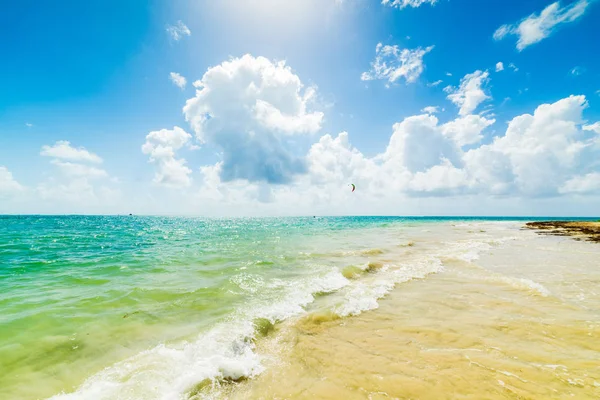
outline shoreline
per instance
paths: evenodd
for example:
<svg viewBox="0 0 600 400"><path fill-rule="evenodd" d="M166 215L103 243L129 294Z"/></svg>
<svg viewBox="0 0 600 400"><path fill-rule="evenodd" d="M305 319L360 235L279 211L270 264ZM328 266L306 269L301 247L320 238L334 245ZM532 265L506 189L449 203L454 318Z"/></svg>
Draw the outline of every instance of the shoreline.
<svg viewBox="0 0 600 400"><path fill-rule="evenodd" d="M193 400L212 398L246 399L285 398L373 399L402 398L452 398L449 394L467 399L520 397L525 398L593 398L600 393L600 371L591 366L600 353L591 336L598 336L597 313L600 296L595 286L600 274L595 267L600 248L587 243L540 235L522 226L529 221L469 221L357 225L343 232L327 229L329 240L290 241L290 247L262 253L254 257L261 262L238 269L231 276L231 287L249 291L269 283L273 289L296 287L284 301L270 296L256 298L250 318L231 319L183 339L165 343L107 366L94 355L84 367L102 366L82 381L76 376L69 382L47 379L49 384L62 386L51 399L81 399L103 390L99 399L111 399L128 390L133 398L158 399L161 393L177 394ZM282 265L312 267L309 280L268 279L276 269L269 266L284 253L296 262ZM86 362L86 349L94 350L93 336L67 342L70 355ZM124 319L119 311L119 324L145 330L149 325L139 316ZM31 399L39 390L33 388L26 393ZM197 302L197 291L186 297ZM242 317L246 312L231 315Z"/></svg>
<svg viewBox="0 0 600 400"><path fill-rule="evenodd" d="M589 221L533 221L525 224L525 228L535 230L541 235L562 236L567 236L571 237L575 240L584 240L592 242L600 243L600 221L593 222Z"/></svg>
<svg viewBox="0 0 600 400"><path fill-rule="evenodd" d="M555 239L526 235L517 240L502 241L505 235L490 234L489 229L475 231L465 227L453 227L461 232L459 241L482 240L493 244L478 251L481 257L459 254L439 255L445 268L439 273L397 284L389 293L378 300L379 306L349 318L316 312L289 321L275 328L276 334L259 346L259 352L266 357L268 367L259 376L226 387L220 395L232 399L295 398L359 399L418 398L452 399L458 397L469 399L541 398L556 399L570 398L591 399L600 394L600 375L593 364L600 351L593 338L598 334L598 325L589 323L596 317L587 307L597 302L593 286L585 285L585 292L571 293L572 282L583 287L581 278L588 279L587 271L563 288L564 281L547 275L548 265L555 272L576 256L591 266L594 258L580 253L588 244L574 241L559 249L551 245ZM426 244L421 240L416 240L415 251ZM576 269L563 271L582 273Z"/></svg>

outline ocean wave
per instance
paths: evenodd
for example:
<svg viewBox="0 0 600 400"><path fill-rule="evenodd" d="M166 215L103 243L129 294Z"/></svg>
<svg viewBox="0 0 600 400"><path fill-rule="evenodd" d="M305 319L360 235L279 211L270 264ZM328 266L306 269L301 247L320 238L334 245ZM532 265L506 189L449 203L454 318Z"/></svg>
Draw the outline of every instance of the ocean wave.
<svg viewBox="0 0 600 400"><path fill-rule="evenodd" d="M335 308L335 313L342 317L358 315L363 312L375 309L379 307L378 300L384 297L398 284L410 281L416 279L424 279L427 275L443 271L443 266L441 260L435 257L429 257L424 260L417 260L402 264L398 267L391 266L387 266L388 273L383 277L370 284L360 283L354 287L348 292L342 305Z"/></svg>
<svg viewBox="0 0 600 400"><path fill-rule="evenodd" d="M523 278L519 278L506 276L496 276L489 279L491 280L504 283L516 289L523 290L539 295L543 297L547 297L551 295L551 292L545 287L541 284L532 280Z"/></svg>
<svg viewBox="0 0 600 400"><path fill-rule="evenodd" d="M361 279L349 280L351 274L337 268L328 268L321 265L308 266L313 273L290 279L275 279L243 272L231 278L231 283L250 295L248 302L227 319L188 342L162 344L117 363L90 377L72 393L63 393L53 396L49 400L132 400L136 399L153 400L182 400L196 394L208 383L236 381L255 376L263 371L262 358L256 351L255 339L270 333L274 329L273 324L298 316L306 315L306 308L319 294L339 292L339 300L323 318L328 319L356 315L379 307L378 301L389 293L397 284L423 278L443 270L442 257L451 256L471 260L476 258L481 250L489 248L489 244L480 241L446 243L433 255L414 256L409 260L394 265L375 261L356 267L362 272Z"/></svg>
<svg viewBox="0 0 600 400"><path fill-rule="evenodd" d="M264 335L269 326L305 312L305 307L314 301L316 294L336 292L350 282L335 268L328 272L319 274L310 279L283 281L278 282L281 290L256 300L225 321L198 336L195 340L173 344L162 344L117 363L90 377L73 393L59 393L48 400L125 400L142 399L147 400L188 399L190 395L206 382L233 381L252 377L262 372L261 358L255 351L255 339ZM251 293L256 293L257 287L264 284L264 280L247 274L241 274L233 281Z"/></svg>
<svg viewBox="0 0 600 400"><path fill-rule="evenodd" d="M89 378L74 392L67 394L63 393L53 396L49 400L79 400L172 399L185 399L198 383L207 380L237 380L243 377L252 377L262 372L260 358L254 351L254 344L248 339L252 336L255 328L252 324L247 323L223 324L214 328L193 342L182 343L178 345L168 345L162 344L109 367Z"/></svg>

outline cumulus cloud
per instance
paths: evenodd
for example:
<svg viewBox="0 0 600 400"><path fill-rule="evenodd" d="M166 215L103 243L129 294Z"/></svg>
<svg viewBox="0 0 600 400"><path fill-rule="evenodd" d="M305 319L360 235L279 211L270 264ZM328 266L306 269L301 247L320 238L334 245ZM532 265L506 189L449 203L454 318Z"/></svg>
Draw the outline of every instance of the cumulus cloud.
<svg viewBox="0 0 600 400"><path fill-rule="evenodd" d="M328 134L320 138L318 142L312 145L307 157L309 168L309 174L312 184L336 183L343 184L350 181L360 186L367 185L369 180L372 179L377 167L374 160L367 158L357 149L350 144L348 132L342 132L335 138Z"/></svg>
<svg viewBox="0 0 600 400"><path fill-rule="evenodd" d="M563 186L559 188L559 193L569 194L573 193L578 194L585 194L600 193L600 172L592 172L585 175L579 175L567 180Z"/></svg>
<svg viewBox="0 0 600 400"><path fill-rule="evenodd" d="M24 190L24 187L15 180L11 172L4 166L0 166L0 197L4 197L11 196Z"/></svg>
<svg viewBox="0 0 600 400"><path fill-rule="evenodd" d="M435 87L442 83L444 81L440 80L436 80L438 81L432 82L427 84L428 87Z"/></svg>
<svg viewBox="0 0 600 400"><path fill-rule="evenodd" d="M386 150L382 157L387 162L401 167L412 173L423 172L432 167L438 165L446 159L456 165L461 165L458 146L452 139L443 134L438 125L438 119L432 115L418 115L405 118L403 121L393 125L393 132Z"/></svg>
<svg viewBox="0 0 600 400"><path fill-rule="evenodd" d="M441 126L442 133L448 137L452 138L459 146L463 146L473 144L480 142L483 137L481 134L483 130L495 123L495 119L486 119L485 117L477 115L467 115L446 123Z"/></svg>
<svg viewBox="0 0 600 400"><path fill-rule="evenodd" d="M242 185L238 182L221 181L220 164L203 168L205 183L201 192L214 204L244 204L252 209L268 202L270 206L261 210L281 209L292 203L296 212L323 212L341 214L364 210L364 205L369 203L371 212L381 211L382 206L407 204L412 197L423 201L430 197L475 195L488 202L493 198L544 198L576 194L589 195L600 194L599 165L600 141L588 138L582 127L582 113L587 104L584 96L571 96L553 103L540 105L530 114L519 115L509 121L506 131L487 144L471 147L481 142L482 131L495 121L471 114L442 123L433 115L410 116L395 124L388 145L382 153L369 157L351 144L349 134L343 131L336 136L328 134L321 137L310 149L306 158L307 172L289 185L268 186L258 182ZM358 189L351 197L347 195L349 182L355 183ZM336 204L334 209L325 205Z"/></svg>
<svg viewBox="0 0 600 400"><path fill-rule="evenodd" d="M571 96L551 104L544 104L537 107L533 115L525 114L514 118L510 121L505 135L495 139L493 143L484 149L473 150L474 154L480 151L487 153L485 158L498 159L497 165L510 164L514 182L521 194L532 196L540 196L557 195L557 190L570 176L580 169L589 167L591 160L586 153L590 144L585 141L580 127L583 109L587 107L585 96ZM484 162L477 167L484 170L495 168L488 162Z"/></svg>
<svg viewBox="0 0 600 400"><path fill-rule="evenodd" d="M60 207L64 207L66 202L71 207L78 209L90 209L90 207L98 207L113 206L120 201L120 193L118 190L105 185L96 186L88 180L84 178L65 180L53 177L39 184L36 189L40 198L46 202L56 202ZM68 212L72 212L73 208L68 208Z"/></svg>
<svg viewBox="0 0 600 400"><path fill-rule="evenodd" d="M439 112L439 107L437 106L426 106L428 107L424 107L421 111L422 112L430 114L434 114Z"/></svg>
<svg viewBox="0 0 600 400"><path fill-rule="evenodd" d="M464 116L472 113L480 104L486 100L491 99L491 96L486 93L485 86L489 81L489 74L487 71L483 72L478 70L473 73L465 75L461 80L459 88L448 87L444 89L448 94L447 98L460 108L459 115Z"/></svg>
<svg viewBox="0 0 600 400"><path fill-rule="evenodd" d="M408 7L417 8L424 4L428 4L435 5L438 0L382 0L381 4L396 8L401 9Z"/></svg>
<svg viewBox="0 0 600 400"><path fill-rule="evenodd" d="M97 179L110 177L105 170L91 166L75 163L70 162L66 162L56 159L55 159L50 162L59 168L65 176L75 178L84 178Z"/></svg>
<svg viewBox="0 0 600 400"><path fill-rule="evenodd" d="M111 186L110 175L105 170L93 165L104 162L100 157L82 147L75 148L67 141L58 141L52 146L44 145L40 153L43 156L52 157L51 164L56 167L55 172L46 180L38 184L35 191L40 198L46 202L56 201L60 206L81 207L85 208L115 204L119 198L120 192Z"/></svg>
<svg viewBox="0 0 600 400"><path fill-rule="evenodd" d="M496 72L499 72L504 70L504 66L502 62L498 62L496 65Z"/></svg>
<svg viewBox="0 0 600 400"><path fill-rule="evenodd" d="M597 124L585 125L581 115L588 104L584 96L571 96L553 103L540 105L530 114L518 115L508 122L506 131L484 142L484 132L496 122L489 109L474 115L479 105L491 97L485 88L489 80L489 72L477 71L462 78L458 88L447 88L448 98L459 107L458 116L441 122L435 114L439 109L433 106L424 107L423 114L408 117L394 124L388 144L379 154L368 156L352 145L348 132L322 135L306 152L299 143L307 144L309 136L320 131L324 114L313 110L316 88L304 87L299 77L284 63L247 55L209 68L200 80L195 81L196 95L187 101L183 111L200 144L217 148L221 161L201 168L201 189L193 195L196 202L201 198L206 209L224 207L241 209L250 214L284 208L300 213L304 210L330 212L334 210L328 204L336 204L335 213L351 212L351 207L363 205L399 204L406 199L466 195L502 197L545 197L566 195L570 193L589 194L596 193L600 139L586 131L595 131ZM191 186L190 169L175 154L178 149L191 145L191 135L176 126L173 130L150 132L142 149L157 166L156 182L179 187ZM348 197L347 185L354 182L360 190Z"/></svg>
<svg viewBox="0 0 600 400"><path fill-rule="evenodd" d="M43 145L40 155L44 156L71 161L89 162L94 163L102 163L103 160L97 155L88 151L83 147L77 148L72 147L69 141L57 141L53 146Z"/></svg>
<svg viewBox="0 0 600 400"><path fill-rule="evenodd" d="M196 96L188 100L183 110L185 116L196 134L198 140L218 147L222 153L222 162L219 169L220 178L224 181L243 180L276 184L289 183L296 175L306 172L306 163L291 142L295 136L313 134L320 130L324 114L318 111L310 111L317 90L313 87L305 88L300 79L284 61L272 62L266 58L244 55L208 69L200 81L195 82Z"/></svg>
<svg viewBox="0 0 600 400"><path fill-rule="evenodd" d="M33 127L33 124L29 123L25 123L25 125L29 128Z"/></svg>
<svg viewBox="0 0 600 400"><path fill-rule="evenodd" d="M600 121L593 124L587 125L583 125L582 129L585 131L591 131L600 134Z"/></svg>
<svg viewBox="0 0 600 400"><path fill-rule="evenodd" d="M548 37L561 25L573 22L583 16L587 8L590 4L591 0L578 0L561 8L560 2L558 1L549 5L538 14L533 13L516 24L509 24L503 25L496 30L493 36L495 40L501 40L509 35L514 35L518 37L516 48L520 51L531 45L539 42Z"/></svg>
<svg viewBox="0 0 600 400"><path fill-rule="evenodd" d="M514 72L516 72L520 69L513 63L510 63L509 66L509 68L513 69Z"/></svg>
<svg viewBox="0 0 600 400"><path fill-rule="evenodd" d="M374 80L386 80L390 83L394 83L400 78L404 78L408 84L416 81L424 70L423 57L435 47L433 46L423 48L419 47L415 49L401 49L396 45L385 45L378 43L376 47L376 58L371 64L370 70L362 73L361 80L365 81Z"/></svg>
<svg viewBox="0 0 600 400"><path fill-rule="evenodd" d="M180 74L175 72L171 72L169 76L171 81L177 86L183 90L186 86L187 82L186 78L181 75Z"/></svg>
<svg viewBox="0 0 600 400"><path fill-rule="evenodd" d="M188 143L192 136L179 127L175 126L172 130L165 129L150 132L146 137L146 141L142 146L142 153L150 155L150 161L158 166L155 174L154 181L156 184L168 187L177 188L190 187L192 180L190 176L193 171L185 165L187 160L180 158L175 158L176 151Z"/></svg>
<svg viewBox="0 0 600 400"><path fill-rule="evenodd" d="M416 173L413 177L408 186L408 191L419 194L423 194L445 196L462 192L469 184L469 176L465 170L454 166L448 159L442 159L440 164L436 165L425 171Z"/></svg>
<svg viewBox="0 0 600 400"><path fill-rule="evenodd" d="M167 25L166 31L170 36L173 40L178 41L184 37L185 36L190 36L191 32L189 28L180 20L181 21L178 21L176 25Z"/></svg>

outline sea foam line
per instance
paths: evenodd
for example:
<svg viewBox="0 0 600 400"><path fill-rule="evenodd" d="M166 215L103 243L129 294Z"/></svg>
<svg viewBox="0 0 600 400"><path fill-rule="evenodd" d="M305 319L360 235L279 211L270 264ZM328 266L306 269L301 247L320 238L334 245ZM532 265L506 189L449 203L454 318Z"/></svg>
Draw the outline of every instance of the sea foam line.
<svg viewBox="0 0 600 400"><path fill-rule="evenodd" d="M336 269L308 281L273 282L277 286L287 286L287 292L280 302L268 297L259 299L234 315L231 319L220 324L200 335L193 341L176 344L162 344L108 367L87 379L75 392L55 395L49 400L133 400L137 399L152 400L184 400L201 384L206 381L235 380L245 377L251 378L262 372L261 358L255 351L254 339L256 332L254 321L261 317L274 323L305 313L305 307L314 301L315 294L333 292L348 286L345 302L334 311L341 316L356 315L378 307L378 300L388 294L397 284L424 277L444 270L440 258L446 256L462 256L468 260L476 259L478 251L487 248L484 242L458 243L454 242L441 254L388 267L376 272L382 276L369 285L363 282L357 282L353 285ZM254 285L263 285L263 281L238 276L237 281L241 288L251 293L256 293Z"/></svg>
<svg viewBox="0 0 600 400"><path fill-rule="evenodd" d="M261 299L236 313L230 319L219 324L192 341L175 344L162 344L117 363L90 377L74 392L57 394L48 399L52 400L118 400L150 399L163 400L187 399L198 385L208 381L238 380L244 377L250 378L262 372L261 357L256 353L253 339L256 335L255 320L262 318L272 322L281 321L304 312L304 307L314 301L314 294L319 293L335 292L350 282L336 269L303 282L291 281L287 283L287 290L280 301L269 299ZM243 285L257 283L251 280L243 280ZM253 288L245 288L253 293Z"/></svg>

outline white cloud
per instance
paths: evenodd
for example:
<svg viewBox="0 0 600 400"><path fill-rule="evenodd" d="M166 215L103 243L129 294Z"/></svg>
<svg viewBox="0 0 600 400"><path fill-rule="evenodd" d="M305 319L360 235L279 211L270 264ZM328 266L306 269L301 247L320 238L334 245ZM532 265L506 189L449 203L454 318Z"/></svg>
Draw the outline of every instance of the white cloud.
<svg viewBox="0 0 600 400"><path fill-rule="evenodd" d="M386 80L392 83L396 82L401 77L405 79L407 83L412 83L418 79L424 69L423 60L423 56L432 50L435 46L430 46L426 48L406 49L400 49L397 45L391 46L378 43L376 47L376 58L371 64L370 70L361 74L361 80L366 81L378 79L382 80Z"/></svg>
<svg viewBox="0 0 600 400"><path fill-rule="evenodd" d="M456 168L448 159L442 159L440 164L434 166L423 172L417 172L409 184L408 190L419 194L440 195L444 196L455 193L463 192L465 187L469 185L469 178L467 173L464 169Z"/></svg>
<svg viewBox="0 0 600 400"><path fill-rule="evenodd" d="M53 146L43 145L40 155L64 160L97 163L102 163L103 160L97 155L88 151L84 147L76 148L72 147L69 141L57 141Z"/></svg>
<svg viewBox="0 0 600 400"><path fill-rule="evenodd" d="M362 184L361 177L369 179L371 174L376 168L374 161L367 158L349 143L349 136L347 132L342 132L335 138L328 134L320 138L318 142L312 145L308 154L307 158L310 170L310 176L314 183L355 181Z"/></svg>
<svg viewBox="0 0 600 400"><path fill-rule="evenodd" d="M504 70L504 66L502 62L498 62L496 65L496 72L499 72Z"/></svg>
<svg viewBox="0 0 600 400"><path fill-rule="evenodd" d="M585 175L576 176L568 180L559 190L560 193L568 194L572 193L581 194L585 194L600 193L600 172L593 172Z"/></svg>
<svg viewBox="0 0 600 400"><path fill-rule="evenodd" d="M503 25L496 30L493 36L495 40L500 40L509 35L518 35L517 48L520 51L533 44L537 43L551 35L555 31L559 25L572 22L583 16L587 8L591 1L587 0L578 0L561 8L559 0L549 5L538 14L533 13L516 24L511 24Z"/></svg>
<svg viewBox="0 0 600 400"><path fill-rule="evenodd" d="M320 130L324 113L309 110L317 90L312 87L305 89L299 77L282 61L275 63L263 57L244 55L208 69L200 81L195 82L196 96L188 100L183 110L186 118L194 130L199 141L217 146L222 152L222 163L219 171L222 181L242 179L252 182L289 183L293 177L306 171L306 166L302 156L291 141L297 135L313 134Z"/></svg>
<svg viewBox="0 0 600 400"><path fill-rule="evenodd" d="M4 166L0 166L0 197L12 196L13 195L23 191L24 187L15 180L11 172Z"/></svg>
<svg viewBox="0 0 600 400"><path fill-rule="evenodd" d="M392 135L384 152L372 157L367 156L351 145L348 133L343 132L336 136L325 134L310 149L306 157L306 172L286 185L268 185L263 182L225 181L221 178L222 163L202 168L204 183L198 195L207 208L241 210L248 214L305 214L326 213L332 215L360 213L406 212L404 207L415 199L422 207L411 208L412 212L423 213L447 212L458 204L469 203L461 212L474 213L472 206L489 213L494 201L512 201L517 211L524 197L532 204L549 198L574 194L600 194L598 163L600 143L587 139L581 127L583 110L586 104L584 96L571 96L551 104L542 104L531 114L518 115L508 123L507 129L490 143L465 151L460 147L476 144L481 138L481 131L494 122L479 115L466 115L441 124L434 115L415 115L393 125ZM429 198L464 196L450 205L430 202ZM356 183L357 191L350 196L349 183Z"/></svg>
<svg viewBox="0 0 600 400"><path fill-rule="evenodd" d="M183 90L186 86L187 82L186 78L181 75L180 74L175 72L171 72L169 76L171 81L177 86Z"/></svg>
<svg viewBox="0 0 600 400"><path fill-rule="evenodd" d="M521 194L533 196L557 195L557 189L573 172L585 167L592 161L585 156L587 144L583 139L582 131L577 128L581 121L581 114L587 103L584 96L571 96L551 104L545 104L538 106L533 115L525 114L514 118L510 121L505 135L495 139L492 144L481 149L472 150L474 158L477 152L483 152L487 155L481 158L482 163L476 166L475 169L486 170L497 168L487 160L494 159L498 160L496 165L503 167L510 164L514 182ZM507 178L511 175L503 175Z"/></svg>
<svg viewBox="0 0 600 400"><path fill-rule="evenodd" d="M452 73L446 72L446 75L451 77L452 75L453 77Z"/></svg>
<svg viewBox="0 0 600 400"><path fill-rule="evenodd" d="M166 31L170 36L170 37L176 41L178 41L184 37L185 36L189 36L191 35L191 31L189 29L182 21L178 21L176 25L172 26L173 25L167 25Z"/></svg>
<svg viewBox="0 0 600 400"><path fill-rule="evenodd" d="M427 84L428 87L435 87L442 83L443 81L441 80L437 80L439 81L432 82Z"/></svg>
<svg viewBox="0 0 600 400"><path fill-rule="evenodd" d="M600 134L600 121L590 125L583 125L582 129L585 131L591 131Z"/></svg>
<svg viewBox="0 0 600 400"><path fill-rule="evenodd" d="M53 146L43 146L40 155L52 157L51 164L55 166L57 173L52 173L48 179L37 185L35 193L50 207L57 207L65 212L74 212L72 210L98 208L115 205L119 201L120 191L110 186L116 179L110 180L109 174L104 170L85 163L98 164L104 162L99 156L81 147L76 149L67 141L59 141Z"/></svg>
<svg viewBox="0 0 600 400"><path fill-rule="evenodd" d="M41 183L37 187L37 193L44 202L56 202L57 206L61 208L68 205L65 211L70 213L77 209L87 209L100 207L113 206L118 204L121 200L119 191L108 186L95 186L85 178L72 179L65 181L59 178L51 178L46 181Z"/></svg>
<svg viewBox="0 0 600 400"><path fill-rule="evenodd" d="M511 33L511 29L509 25L503 25L500 27L494 32L493 37L496 40L500 40L507 36L507 35Z"/></svg>
<svg viewBox="0 0 600 400"><path fill-rule="evenodd" d="M192 180L190 176L192 170L186 166L186 159L176 159L175 152L188 143L192 136L179 127L175 126L172 130L165 129L150 132L146 137L146 141L142 146L142 153L150 155L150 162L155 163L158 167L153 181L157 184L168 187L177 188L190 187Z"/></svg>
<svg viewBox="0 0 600 400"><path fill-rule="evenodd" d="M442 133L447 136L453 139L459 146L463 146L477 143L481 141L482 137L481 132L486 128L495 123L495 119L486 119L485 117L477 115L467 115L446 123L441 126Z"/></svg>
<svg viewBox="0 0 600 400"><path fill-rule="evenodd" d="M510 63L509 66L509 68L513 69L514 72L516 72L520 69L513 63Z"/></svg>
<svg viewBox="0 0 600 400"><path fill-rule="evenodd" d="M393 132L386 150L382 157L387 162L401 167L412 173L426 170L441 163L445 158L456 165L460 164L459 148L453 140L442 133L438 124L438 119L432 115L419 115L406 118L402 121L393 125Z"/></svg>
<svg viewBox="0 0 600 400"><path fill-rule="evenodd" d="M424 112L430 114L434 114L439 112L439 107L437 106L427 106L422 109L421 112Z"/></svg>
<svg viewBox="0 0 600 400"><path fill-rule="evenodd" d="M473 73L465 75L461 80L460 87L457 88L448 87L444 90L450 94L446 97L460 108L459 115L464 116L470 114L484 101L492 98L485 92L484 87L489 81L489 74L487 71L483 72L478 70Z"/></svg>
<svg viewBox="0 0 600 400"><path fill-rule="evenodd" d="M577 67L572 68L570 72L573 76L578 76L582 75L585 71L585 68L579 66L575 66Z"/></svg>
<svg viewBox="0 0 600 400"><path fill-rule="evenodd" d="M382 0L381 4L400 9L407 7L411 7L415 8L419 7L424 4L428 4L435 5L438 0Z"/></svg>
<svg viewBox="0 0 600 400"><path fill-rule="evenodd" d="M29 128L33 127L33 124L29 123L25 123L25 125Z"/></svg>
<svg viewBox="0 0 600 400"><path fill-rule="evenodd" d="M73 178L85 178L94 179L105 178L109 177L108 173L105 170L83 164L62 161L55 159L50 162L59 168L65 176Z"/></svg>

